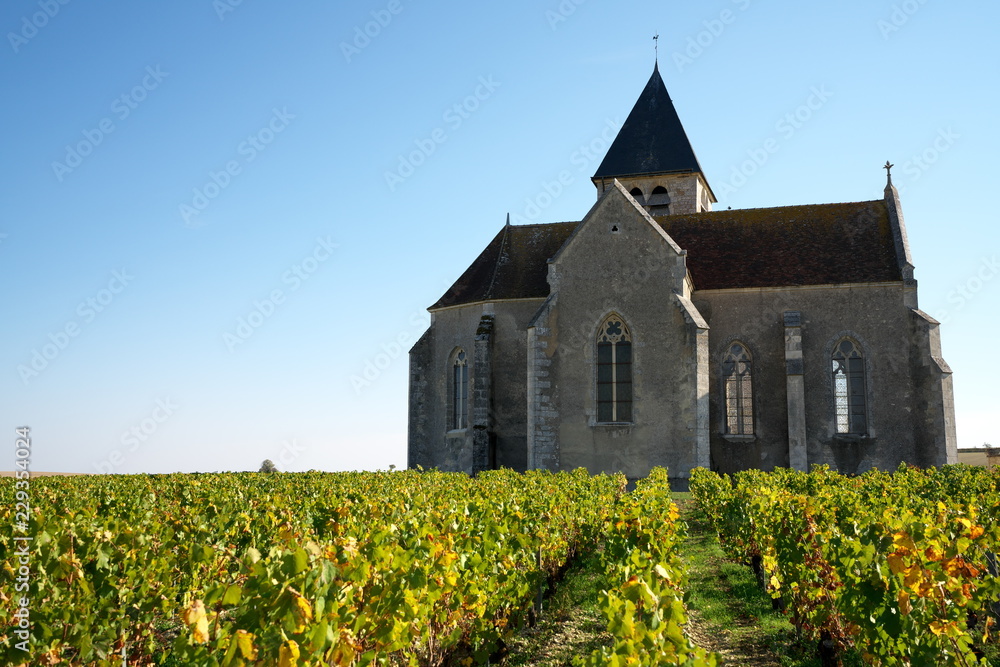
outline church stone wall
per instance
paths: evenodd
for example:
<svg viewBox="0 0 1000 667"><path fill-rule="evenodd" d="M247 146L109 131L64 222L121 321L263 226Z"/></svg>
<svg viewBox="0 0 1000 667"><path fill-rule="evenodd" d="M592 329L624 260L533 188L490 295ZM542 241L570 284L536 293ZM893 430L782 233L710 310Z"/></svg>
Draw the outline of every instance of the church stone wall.
<svg viewBox="0 0 1000 667"><path fill-rule="evenodd" d="M789 466L784 313L797 310L801 317L801 340L808 464L826 463L849 475L875 467L893 470L903 461L918 463L922 459L917 439L920 380L914 373L911 356L921 343L913 334L913 311L904 305L903 284L728 290L694 292L693 300L710 324L711 370L712 466L725 473L748 468L770 469ZM833 345L847 335L862 345L865 357L869 438L836 434L831 358ZM729 344L736 339L745 344L753 354L755 433L752 438L724 437L724 409L721 379L721 360Z"/></svg>
<svg viewBox="0 0 1000 667"><path fill-rule="evenodd" d="M696 464L699 417L698 392L698 330L687 322L674 294L682 291L686 272L684 255L637 211L635 204L620 192L611 191L560 252L550 270L550 284L558 296L535 321L534 336L535 363L548 363L539 369L549 374L549 380L537 380L533 389L548 400L548 405L536 405L534 436L545 436L540 427L554 429L558 447L558 466L562 469L586 468L592 472L622 472L629 478L644 477L653 466L666 466L679 482ZM623 318L631 333L633 354L633 424L598 424L596 411L596 339L598 326L612 311Z"/></svg>
<svg viewBox="0 0 1000 667"><path fill-rule="evenodd" d="M495 465L522 471L527 470L527 372L526 327L543 301L539 300L500 302L495 304L495 321L493 363L494 373L494 429L496 436L496 448Z"/></svg>
<svg viewBox="0 0 1000 667"><path fill-rule="evenodd" d="M409 459L408 466L436 467L443 470L473 472L471 409L468 429L450 430L448 409L451 399L449 390L452 371L452 354L457 347L463 349L469 361L469 385L475 384L474 354L476 333L483 311L481 303L434 312L429 330L411 350ZM473 397L470 390L470 406Z"/></svg>
<svg viewBox="0 0 1000 667"><path fill-rule="evenodd" d="M472 472L483 467L504 467L525 470L527 466L526 441L526 325L543 300L530 300L477 304L435 311L431 326L410 352L410 402L408 457L408 466L436 467L443 470ZM452 356L457 347L465 350L469 364L469 427L461 430L450 430ZM482 328L484 315L492 315L492 330L487 333ZM487 430L476 438L476 423L483 423ZM492 378L481 377L484 368L490 368Z"/></svg>
<svg viewBox="0 0 1000 667"><path fill-rule="evenodd" d="M911 316L913 344L911 348L911 369L915 382L916 443L918 458L914 463L924 466L938 466L958 462L954 399L951 370L941 355L939 323L922 311L912 309Z"/></svg>
<svg viewBox="0 0 1000 667"><path fill-rule="evenodd" d="M643 203L647 203L654 188L661 186L666 189L670 198L670 214L687 214L711 210L711 201L702 177L695 173L679 174L635 175L617 179L628 192L637 187L643 194ZM614 187L612 180L597 181L598 197Z"/></svg>

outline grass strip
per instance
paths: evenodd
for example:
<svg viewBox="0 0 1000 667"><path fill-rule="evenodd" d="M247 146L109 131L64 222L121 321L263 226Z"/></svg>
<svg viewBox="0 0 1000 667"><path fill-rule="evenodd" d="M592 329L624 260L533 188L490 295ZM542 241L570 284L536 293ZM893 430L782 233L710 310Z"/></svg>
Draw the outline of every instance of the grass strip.
<svg viewBox="0 0 1000 667"><path fill-rule="evenodd" d="M573 656L588 655L598 648L611 645L613 640L607 629L607 621L599 608L599 593L606 584L600 558L597 548L582 553L570 567L552 595L545 600L541 616L534 628L525 628L509 645L509 652L503 662L503 666L531 665L541 667L561 667L571 665Z"/></svg>
<svg viewBox="0 0 1000 667"><path fill-rule="evenodd" d="M783 612L772 609L771 597L760 589L750 567L727 560L707 519L689 493L676 493L674 498L680 510L681 518L688 523L688 538L682 546L681 556L689 573L687 606L692 617L691 635L699 644L723 654L728 664L785 667L821 667L814 645L799 643L794 628ZM857 655L843 656L844 667L859 667L863 664Z"/></svg>

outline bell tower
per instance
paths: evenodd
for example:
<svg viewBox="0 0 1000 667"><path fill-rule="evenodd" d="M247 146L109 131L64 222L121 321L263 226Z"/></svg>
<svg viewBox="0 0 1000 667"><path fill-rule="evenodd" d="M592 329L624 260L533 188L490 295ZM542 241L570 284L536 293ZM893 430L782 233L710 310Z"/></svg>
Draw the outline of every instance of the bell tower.
<svg viewBox="0 0 1000 667"><path fill-rule="evenodd" d="M592 179L601 197L616 178L651 215L688 214L711 210L711 205L717 201L704 175L667 91L656 64L653 73Z"/></svg>

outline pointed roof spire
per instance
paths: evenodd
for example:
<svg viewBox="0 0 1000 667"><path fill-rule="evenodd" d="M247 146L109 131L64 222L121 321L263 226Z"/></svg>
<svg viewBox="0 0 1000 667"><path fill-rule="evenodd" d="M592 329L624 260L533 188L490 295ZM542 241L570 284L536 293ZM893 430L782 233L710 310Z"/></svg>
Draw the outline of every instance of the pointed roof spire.
<svg viewBox="0 0 1000 667"><path fill-rule="evenodd" d="M594 179L652 173L689 172L703 173L658 70L658 62L649 80L595 174Z"/></svg>

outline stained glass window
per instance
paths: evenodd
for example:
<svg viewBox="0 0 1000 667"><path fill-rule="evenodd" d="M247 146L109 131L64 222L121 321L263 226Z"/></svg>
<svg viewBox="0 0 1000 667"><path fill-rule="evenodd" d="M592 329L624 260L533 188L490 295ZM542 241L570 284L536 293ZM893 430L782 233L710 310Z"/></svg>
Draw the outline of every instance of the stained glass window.
<svg viewBox="0 0 1000 667"><path fill-rule="evenodd" d="M734 342L730 346L722 362L722 371L726 420L726 434L737 435L752 435L754 431L753 407L752 364L750 353L742 343Z"/></svg>
<svg viewBox="0 0 1000 667"><path fill-rule="evenodd" d="M837 433L848 434L867 434L865 362L859 346L851 339L843 339L835 346L832 358L832 368L834 391L834 402Z"/></svg>

